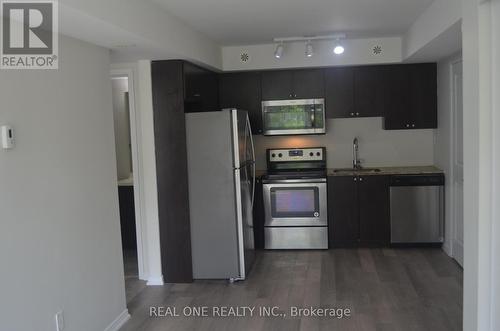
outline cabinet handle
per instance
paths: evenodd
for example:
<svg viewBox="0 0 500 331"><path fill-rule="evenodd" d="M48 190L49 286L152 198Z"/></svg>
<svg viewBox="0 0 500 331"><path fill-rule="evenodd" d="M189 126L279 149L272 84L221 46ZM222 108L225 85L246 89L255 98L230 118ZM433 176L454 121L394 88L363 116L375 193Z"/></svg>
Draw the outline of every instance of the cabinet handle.
<svg viewBox="0 0 500 331"><path fill-rule="evenodd" d="M357 181L357 177L354 177L354 181Z"/></svg>
<svg viewBox="0 0 500 331"><path fill-rule="evenodd" d="M297 94L294 94L294 97L297 98Z"/></svg>
<svg viewBox="0 0 500 331"><path fill-rule="evenodd" d="M360 176L359 181L362 182L363 180L362 176L361 178Z"/></svg>
<svg viewBox="0 0 500 331"><path fill-rule="evenodd" d="M291 98L294 96L291 94L288 96Z"/></svg>
<svg viewBox="0 0 500 331"><path fill-rule="evenodd" d="M411 126L408 124L406 124L406 127L409 128Z"/></svg>
<svg viewBox="0 0 500 331"><path fill-rule="evenodd" d="M412 124L413 129L415 126L415 124Z"/></svg>
<svg viewBox="0 0 500 331"><path fill-rule="evenodd" d="M351 111L350 116L354 116L354 113L352 112Z"/></svg>
<svg viewBox="0 0 500 331"><path fill-rule="evenodd" d="M356 116L359 116L361 114L358 112L356 112Z"/></svg>

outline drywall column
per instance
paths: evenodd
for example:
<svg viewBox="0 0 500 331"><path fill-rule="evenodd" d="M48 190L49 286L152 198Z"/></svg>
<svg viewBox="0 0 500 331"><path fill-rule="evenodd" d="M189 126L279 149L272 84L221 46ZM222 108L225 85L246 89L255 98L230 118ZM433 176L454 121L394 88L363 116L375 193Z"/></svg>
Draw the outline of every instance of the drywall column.
<svg viewBox="0 0 500 331"><path fill-rule="evenodd" d="M499 91L492 91L493 83L498 81L498 64L493 61L498 53L498 42L492 43L494 35L498 41L498 34L493 29L492 21L498 24L498 9L493 12L492 8L498 8L498 1L463 0L463 30L464 108L464 254L464 331L483 331L499 329L492 324L498 321L492 308L498 299L494 295L499 280L494 278L494 269L498 263L498 239L494 232L498 227L498 206L499 194L493 184L498 175L498 168L495 168L499 141L495 141L500 129L493 120L497 119L498 105L493 97Z"/></svg>
<svg viewBox="0 0 500 331"><path fill-rule="evenodd" d="M156 164L154 132L151 73L151 64L149 60L142 60L137 62L137 99L138 111L140 115L143 176L145 219L144 223L147 240L144 246L145 250L144 256L147 260L148 285L163 285L159 229L158 200L156 173Z"/></svg>

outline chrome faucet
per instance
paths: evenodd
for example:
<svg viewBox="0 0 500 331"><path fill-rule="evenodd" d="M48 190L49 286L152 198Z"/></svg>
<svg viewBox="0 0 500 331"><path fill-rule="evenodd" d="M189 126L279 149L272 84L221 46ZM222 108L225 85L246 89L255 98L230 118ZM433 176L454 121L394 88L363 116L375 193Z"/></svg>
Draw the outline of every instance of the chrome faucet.
<svg viewBox="0 0 500 331"><path fill-rule="evenodd" d="M353 162L352 160L353 165L353 169L358 170L359 170L363 167L361 167L361 162L359 158L358 151L359 153L359 146L358 139L356 136L353 141Z"/></svg>

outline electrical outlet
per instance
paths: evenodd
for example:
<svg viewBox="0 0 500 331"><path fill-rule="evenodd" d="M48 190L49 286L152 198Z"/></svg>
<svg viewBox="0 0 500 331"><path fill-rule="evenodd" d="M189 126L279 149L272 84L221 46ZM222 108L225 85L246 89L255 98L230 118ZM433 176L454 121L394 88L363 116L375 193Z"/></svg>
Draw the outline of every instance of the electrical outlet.
<svg viewBox="0 0 500 331"><path fill-rule="evenodd" d="M56 313L55 317L56 327L56 331L63 331L64 329L64 320L63 311L60 311Z"/></svg>

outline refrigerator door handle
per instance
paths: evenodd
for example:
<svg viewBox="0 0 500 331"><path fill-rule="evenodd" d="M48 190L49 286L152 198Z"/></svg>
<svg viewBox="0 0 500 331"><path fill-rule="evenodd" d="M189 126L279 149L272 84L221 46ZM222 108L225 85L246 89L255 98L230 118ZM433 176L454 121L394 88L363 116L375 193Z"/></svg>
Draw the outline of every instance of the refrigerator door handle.
<svg viewBox="0 0 500 331"><path fill-rule="evenodd" d="M248 115L247 116L247 127L248 129L251 146L252 152L252 181L253 179L252 188L252 198L251 205L253 211L253 209L255 196L256 184L256 170L255 151L254 144L251 127L250 121Z"/></svg>

